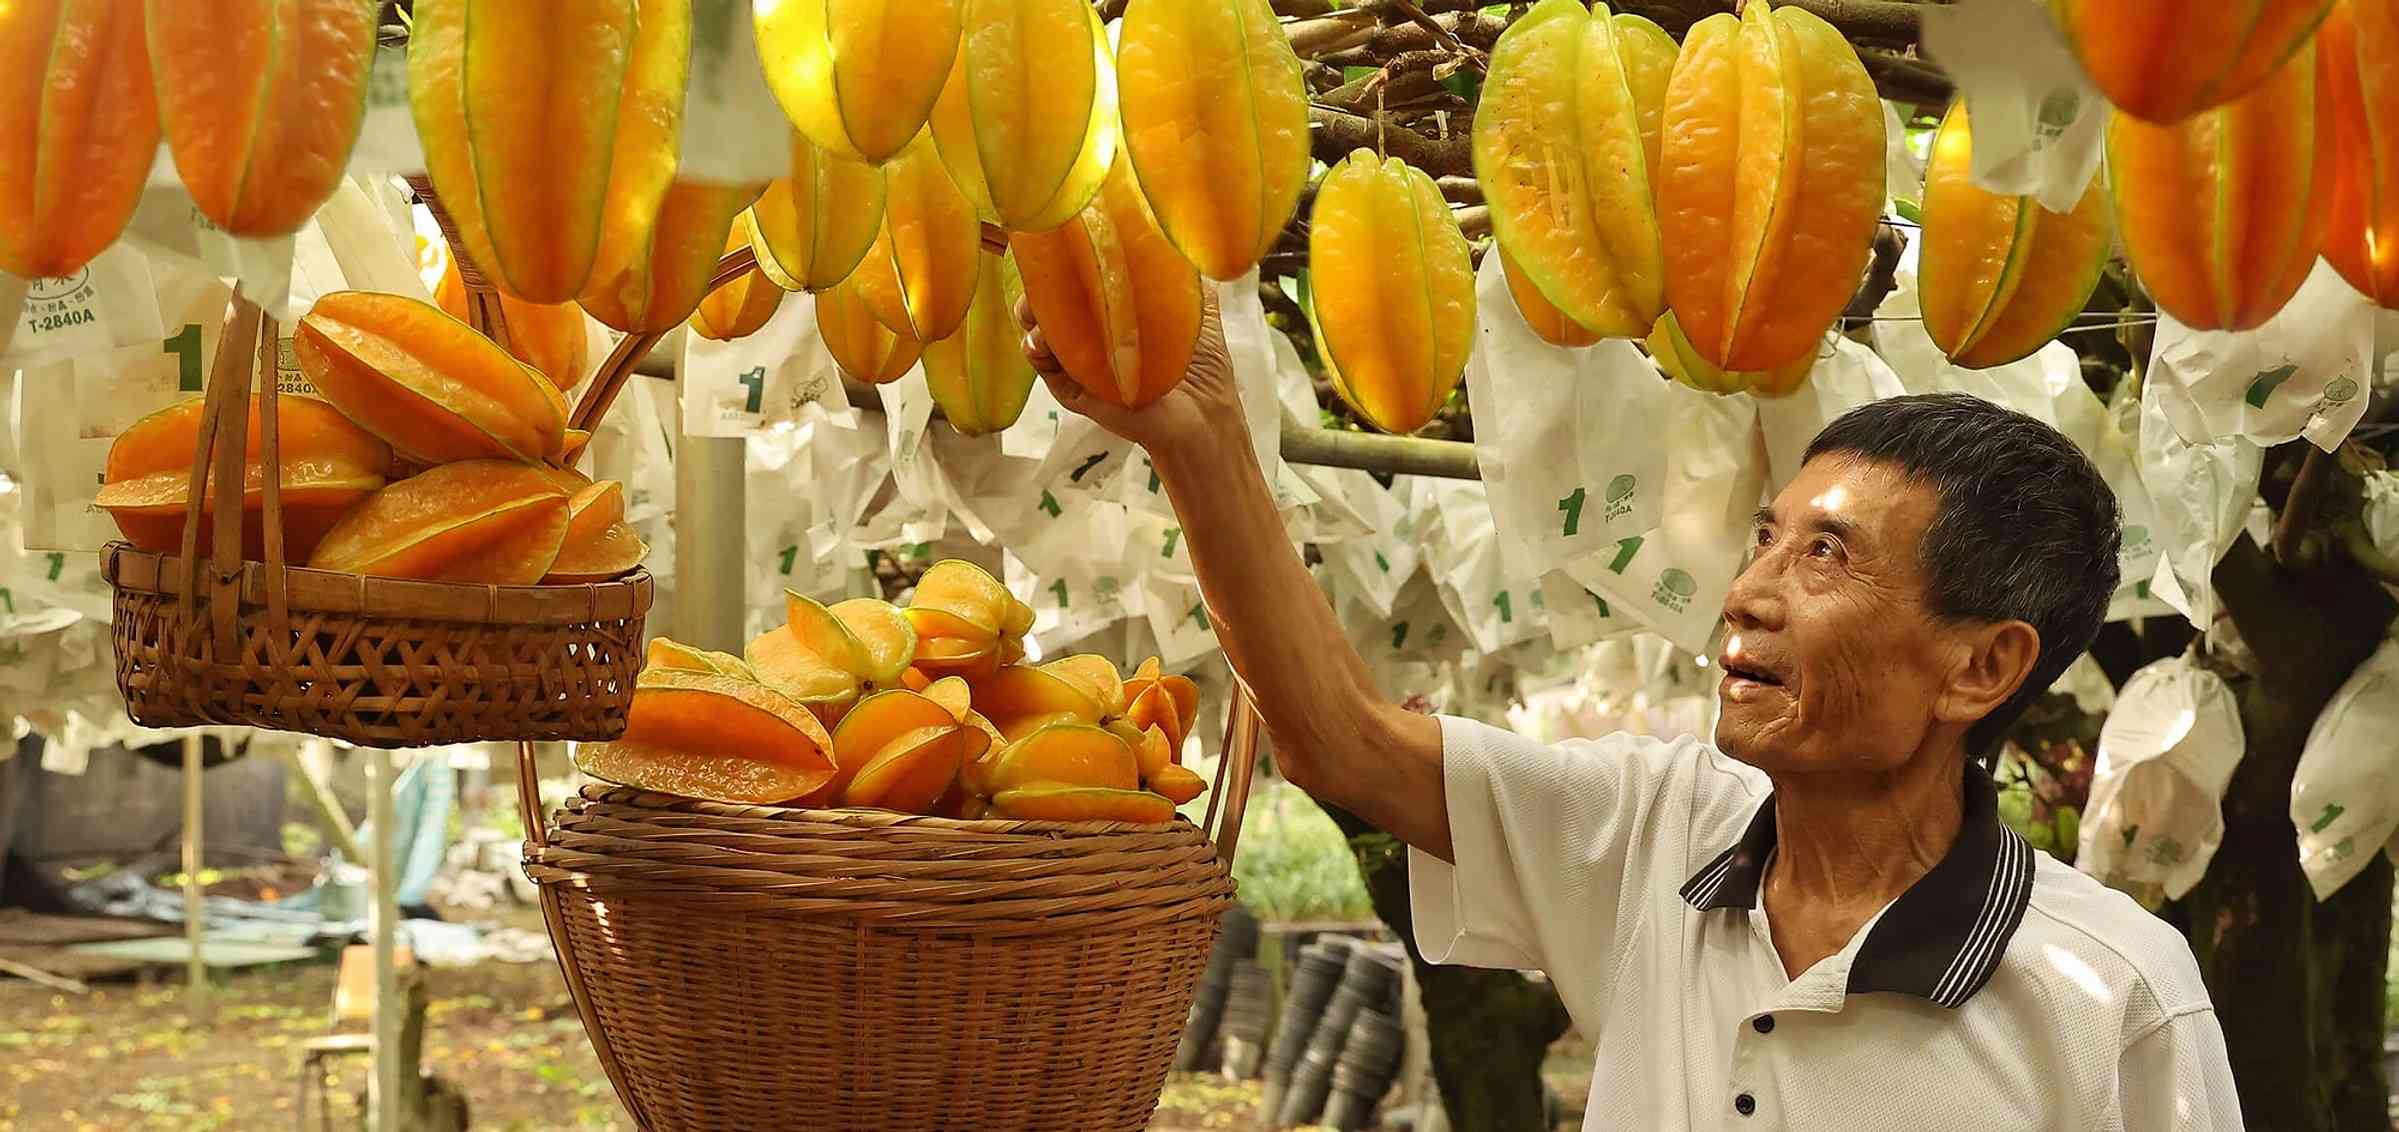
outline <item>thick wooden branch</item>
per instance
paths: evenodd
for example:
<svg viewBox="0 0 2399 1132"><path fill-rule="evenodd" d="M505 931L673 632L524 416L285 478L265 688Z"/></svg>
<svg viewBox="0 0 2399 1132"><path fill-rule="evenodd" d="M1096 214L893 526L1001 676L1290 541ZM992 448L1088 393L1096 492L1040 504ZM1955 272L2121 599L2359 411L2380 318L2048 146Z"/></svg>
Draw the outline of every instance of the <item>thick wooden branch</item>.
<svg viewBox="0 0 2399 1132"><path fill-rule="evenodd" d="M1470 140L1464 129L1453 129L1448 139L1431 138L1386 114L1371 118L1323 106L1312 106L1311 110L1312 152L1320 160L1332 165L1356 149L1363 148L1395 156L1433 176L1473 176Z"/></svg>
<svg viewBox="0 0 2399 1132"><path fill-rule="evenodd" d="M1896 0L1781 0L1779 6L1797 7L1825 19L1853 43L1903 48L1915 45L1921 36L1921 4ZM1711 15L1736 12L1737 0L1632 0L1614 5L1615 10L1640 15L1655 22L1679 38L1692 24Z"/></svg>

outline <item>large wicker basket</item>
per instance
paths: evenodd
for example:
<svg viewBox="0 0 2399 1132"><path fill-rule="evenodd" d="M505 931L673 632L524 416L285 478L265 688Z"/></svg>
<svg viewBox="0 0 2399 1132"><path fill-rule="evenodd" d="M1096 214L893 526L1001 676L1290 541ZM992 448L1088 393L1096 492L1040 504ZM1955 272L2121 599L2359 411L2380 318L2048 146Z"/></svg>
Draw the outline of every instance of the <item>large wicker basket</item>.
<svg viewBox="0 0 2399 1132"><path fill-rule="evenodd" d="M1196 826L952 820L881 812L719 805L608 787L589 787L545 828L538 812L529 744L520 748L519 787L528 820L527 873L539 884L551 936L588 1034L626 1109L649 1132L792 1129L813 1132L1138 1132L1150 1120L1221 915L1233 898L1230 865L1256 752L1256 715L1237 697L1207 825L1222 829L1214 846Z"/></svg>

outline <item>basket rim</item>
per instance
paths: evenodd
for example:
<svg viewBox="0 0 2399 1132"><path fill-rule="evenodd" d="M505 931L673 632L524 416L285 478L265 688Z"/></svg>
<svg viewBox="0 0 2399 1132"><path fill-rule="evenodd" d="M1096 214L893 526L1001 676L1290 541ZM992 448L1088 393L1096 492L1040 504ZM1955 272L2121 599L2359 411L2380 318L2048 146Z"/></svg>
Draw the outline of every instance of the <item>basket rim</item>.
<svg viewBox="0 0 2399 1132"><path fill-rule="evenodd" d="M961 819L868 808L824 808L715 802L596 781L580 787L578 802L585 804L623 805L646 810L686 813L716 817L776 821L850 827L865 832L926 832L1052 840L1074 837L1168 834L1185 829L1205 840L1205 831L1178 811L1174 819L1164 823L1006 819Z"/></svg>
<svg viewBox="0 0 2399 1132"><path fill-rule="evenodd" d="M392 619L503 625L560 626L642 617L650 610L656 583L645 567L638 567L624 576L602 582L520 586L419 581L288 566L282 569L284 594L290 610ZM101 551L102 575L117 591L177 600L185 566L179 555L142 550L122 540L111 541ZM259 562L242 563L239 600L243 606L265 606L269 591L269 566ZM203 561L203 579L213 576L214 567Z"/></svg>

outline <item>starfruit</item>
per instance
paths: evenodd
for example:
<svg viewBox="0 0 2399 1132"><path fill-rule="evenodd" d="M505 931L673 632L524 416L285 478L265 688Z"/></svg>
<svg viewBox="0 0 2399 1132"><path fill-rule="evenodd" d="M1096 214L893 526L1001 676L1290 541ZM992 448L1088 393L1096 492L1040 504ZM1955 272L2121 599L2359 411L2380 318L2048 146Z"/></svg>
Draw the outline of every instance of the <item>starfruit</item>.
<svg viewBox="0 0 2399 1132"><path fill-rule="evenodd" d="M1032 623L1031 611L985 571L969 562L954 559L938 562L921 577L904 613L917 633L918 645L912 667L926 676L962 675L974 680L987 678L1022 656L1022 637Z"/></svg>
<svg viewBox="0 0 2399 1132"><path fill-rule="evenodd" d="M990 721L1004 738L1014 741L1054 723L1073 722L1095 726L1101 723L1106 707L1072 680L1041 667L1010 664L972 684L972 707Z"/></svg>
<svg viewBox="0 0 2399 1132"><path fill-rule="evenodd" d="M1188 676L1163 673L1158 658L1152 657L1142 663L1123 688L1128 703L1122 719L1139 731L1156 727L1162 732L1169 760L1178 762L1185 740L1196 721L1198 706L1198 687Z"/></svg>
<svg viewBox="0 0 2399 1132"><path fill-rule="evenodd" d="M1065 374L1085 390L1112 404L1139 407L1162 397L1182 380L1203 324L1205 299L1198 273L1160 232L1127 161L1119 160L1100 193L1080 214L1051 231L1014 234L1010 242L1021 274L1026 301Z"/></svg>
<svg viewBox="0 0 2399 1132"><path fill-rule="evenodd" d="M897 154L924 127L960 47L962 0L752 0L759 54L770 87L790 121L815 144L842 158L879 165Z"/></svg>
<svg viewBox="0 0 2399 1132"><path fill-rule="evenodd" d="M1044 671L1069 681L1102 707L1103 719L1122 715L1126 706L1126 685L1115 665L1105 657L1094 654L1076 654L1039 665Z"/></svg>
<svg viewBox="0 0 2399 1132"><path fill-rule="evenodd" d="M345 291L322 296L301 320L293 336L296 360L325 400L408 459L423 464L496 457L536 462L561 454L567 412L562 393L549 380L455 318L426 303L394 294Z"/></svg>
<svg viewBox="0 0 2399 1132"><path fill-rule="evenodd" d="M163 130L179 176L202 214L234 235L273 236L295 232L338 187L362 124L376 39L377 4L370 0L225 0L207 5L178 0L148 0L147 19L150 60Z"/></svg>
<svg viewBox="0 0 2399 1132"><path fill-rule="evenodd" d="M885 196L884 175L880 168L836 157L794 132L790 173L770 183L752 206L754 250L762 270L783 289L821 293L848 278L868 252L882 226Z"/></svg>
<svg viewBox="0 0 2399 1132"><path fill-rule="evenodd" d="M303 563L334 523L355 504L383 485L392 460L389 447L322 401L290 394L278 398L278 467L263 465L259 399L253 394L246 431L243 493L243 557L255 561L264 559L263 506L266 475L278 475L286 561ZM204 416L204 398L194 397L142 417L110 444L96 505L109 512L128 542L141 550L179 553L200 426ZM212 478L201 514L200 551L206 553L220 489Z"/></svg>
<svg viewBox="0 0 2399 1132"><path fill-rule="evenodd" d="M1430 421L1460 379L1475 330L1475 282L1467 243L1444 198L1428 176L1396 158L1380 159L1360 148L1327 173L1310 217L1313 317L1317 341L1338 394L1367 422L1387 432L1410 433Z"/></svg>
<svg viewBox="0 0 2399 1132"><path fill-rule="evenodd" d="M331 527L308 560L311 568L426 581L521 585L539 582L557 559L570 525L570 497L544 468L510 461L483 459L447 463L385 487L366 498Z"/></svg>
<svg viewBox="0 0 2399 1132"><path fill-rule="evenodd" d="M1659 210L1668 303L1697 354L1716 367L1738 371L1769 371L1811 355L1859 286L1884 198L1885 125L1882 104L1856 53L1838 31L1808 11L1754 1L1739 16L1712 15L1691 28L1669 83L1662 123Z"/></svg>
<svg viewBox="0 0 2399 1132"><path fill-rule="evenodd" d="M626 91L650 89L647 75L631 68L643 15L675 9L667 0L421 0L415 5L409 57L410 99L429 177L474 261L504 289L530 302L555 303L574 299L583 288L599 248L617 145L620 104Z"/></svg>
<svg viewBox="0 0 2399 1132"><path fill-rule="evenodd" d="M612 742L576 745L575 762L584 772L605 781L687 797L739 804L777 804L808 796L833 777L832 740L810 713L770 689L730 674L655 667L644 670L636 685L625 734Z"/></svg>
<svg viewBox="0 0 2399 1132"><path fill-rule="evenodd" d="M668 190L664 202L625 259L604 250L578 303L603 324L627 333L663 333L690 319L706 295L736 217L755 200L763 186L676 180Z"/></svg>
<svg viewBox="0 0 2399 1132"><path fill-rule="evenodd" d="M506 323L510 354L544 374L561 390L571 390L584 380L587 345L583 311L573 303L532 304L501 291L497 293ZM436 289L436 302L446 314L465 322L469 319L466 289L454 258L448 261Z"/></svg>
<svg viewBox="0 0 2399 1132"><path fill-rule="evenodd" d="M1662 316L1645 342L1654 362L1666 376L1686 387L1721 395L1745 392L1774 399L1796 392L1805 382L1816 360L1815 351L1769 371L1727 372L1699 354L1680 329L1671 310Z"/></svg>
<svg viewBox="0 0 2399 1132"><path fill-rule="evenodd" d="M1023 288L1011 255L982 251L975 296L966 320L952 336L925 345L922 358L930 394L950 425L965 435L976 436L997 432L1016 422L1038 377L1022 349L1021 332L1013 310Z"/></svg>
<svg viewBox="0 0 2399 1132"><path fill-rule="evenodd" d="M1084 0L966 0L962 48L932 119L940 153L978 208L1010 231L1043 231L1066 222L1090 201L1109 172L1119 149L1116 73L1098 11Z"/></svg>
<svg viewBox="0 0 2399 1132"><path fill-rule="evenodd" d="M1586 347L1601 341L1604 336L1584 328L1551 303L1531 280L1524 276L1503 245L1494 244L1493 249L1500 258L1504 278L1511 296L1520 314L1538 337L1553 345L1572 348Z"/></svg>
<svg viewBox="0 0 2399 1132"><path fill-rule="evenodd" d="M1986 369L2031 355L2073 321L2097 285L2113 240L2113 223L2102 186L2095 179L2071 213L2052 212L2030 196L1992 194L1972 183L1970 166L1972 141L1966 106L1962 100L1951 107L1933 141L1923 201L1920 283L1924 327L1936 345L1957 365Z"/></svg>
<svg viewBox="0 0 2399 1132"><path fill-rule="evenodd" d="M1085 822L1103 821L1142 824L1160 824L1174 820L1175 802L1149 791L1055 785L1019 787L993 796L990 816L1004 819Z"/></svg>
<svg viewBox="0 0 2399 1132"><path fill-rule="evenodd" d="M2323 256L2347 282L2385 309L2399 310L2399 4L2391 0L2342 0L2318 32L2319 81L2327 88L2330 122L2328 142L2333 165L2328 226L2323 238Z"/></svg>
<svg viewBox="0 0 2399 1132"><path fill-rule="evenodd" d="M1132 790L1139 788L1139 775L1134 753L1118 736L1089 723L1059 722L1045 725L1011 741L996 759L986 781L993 794L1025 787L1050 785Z"/></svg>
<svg viewBox="0 0 2399 1132"><path fill-rule="evenodd" d="M2305 46L2333 0L2051 0L2050 10L2091 80L2118 110L2150 122L2168 125L2239 97L2263 83L2281 63Z"/></svg>
<svg viewBox="0 0 2399 1132"><path fill-rule="evenodd" d="M885 189L883 225L853 276L870 311L890 329L925 343L947 337L965 320L975 292L981 231L973 209L943 167L929 135L922 135L884 167Z"/></svg>
<svg viewBox="0 0 2399 1132"><path fill-rule="evenodd" d="M2331 111L2328 86L2317 83L2314 52L2300 52L2243 97L2165 127L2120 114L2112 115L2107 132L2108 166L2116 221L2137 277L2161 310L2193 329L2243 330L2259 326L2289 302L2313 267L2331 210L2325 206L2334 174L2331 149L2319 135L2318 125Z"/></svg>
<svg viewBox="0 0 2399 1132"><path fill-rule="evenodd" d="M1567 317L1602 336L1637 337L1653 325L1664 306L1664 268L1651 175L1654 126L1645 139L1637 82L1647 95L1662 96L1653 79L1671 68L1674 46L1653 24L1634 16L1612 17L1604 6L1589 12L1576 0L1543 0L1505 32L1495 45L1471 135L1476 173L1490 207L1494 234L1523 275Z"/></svg>
<svg viewBox="0 0 2399 1132"><path fill-rule="evenodd" d="M727 653L701 649L662 637L650 639L645 652L645 669L680 669L726 675L751 680L756 679L748 665L739 658Z"/></svg>
<svg viewBox="0 0 2399 1132"><path fill-rule="evenodd" d="M70 276L116 240L139 204L159 143L160 130L140 0L17 0L0 6L0 271L24 278Z"/></svg>
<svg viewBox="0 0 2399 1132"><path fill-rule="evenodd" d="M599 243L576 299L585 311L614 329L628 333L663 331L687 317L697 301L735 211L724 209L729 192L711 192L677 182L678 142L691 54L691 16L688 0L641 0L636 35L627 61L612 140ZM690 279L696 257L708 260L697 285ZM688 297L691 304L672 319L665 318Z"/></svg>
<svg viewBox="0 0 2399 1132"><path fill-rule="evenodd" d="M844 373L865 383L884 384L899 379L917 364L923 346L909 335L894 333L873 315L861 294L856 275L814 296L819 334L829 354Z"/></svg>
<svg viewBox="0 0 2399 1132"><path fill-rule="evenodd" d="M624 489L620 481L594 481L570 469L548 469L554 481L569 492L569 523L558 555L541 581L546 584L577 584L603 581L623 575L640 565L648 546L625 521Z"/></svg>
<svg viewBox="0 0 2399 1132"><path fill-rule="evenodd" d="M1268 0L1135 0L1124 10L1117 65L1124 145L1163 233L1205 276L1225 282L1241 278L1271 249L1295 209L1311 165L1307 93L1300 63Z"/></svg>
<svg viewBox="0 0 2399 1132"><path fill-rule="evenodd" d="M811 704L830 720L838 720L860 693L896 686L917 652L915 630L896 608L877 599L853 599L828 607L795 592L786 591L786 623L751 641L748 660L760 678L795 699Z"/></svg>
<svg viewBox="0 0 2399 1132"><path fill-rule="evenodd" d="M984 754L989 738L942 701L951 695L893 689L877 693L862 701L846 715L834 732L833 749L837 771L819 799L849 806L866 806L920 813L927 812L951 789L963 766ZM956 681L944 681L933 687L954 686Z"/></svg>
<svg viewBox="0 0 2399 1132"><path fill-rule="evenodd" d="M705 296L692 316L692 331L712 340L727 341L748 336L763 327L779 309L786 292L759 267L753 267ZM752 245L754 205L737 217L727 238L726 255Z"/></svg>

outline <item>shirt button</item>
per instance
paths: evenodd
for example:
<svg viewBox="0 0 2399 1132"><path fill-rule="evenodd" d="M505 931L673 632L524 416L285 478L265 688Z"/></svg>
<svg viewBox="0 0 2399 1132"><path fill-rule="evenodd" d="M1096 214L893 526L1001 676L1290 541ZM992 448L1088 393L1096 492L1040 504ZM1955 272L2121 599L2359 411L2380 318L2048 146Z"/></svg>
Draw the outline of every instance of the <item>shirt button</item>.
<svg viewBox="0 0 2399 1132"><path fill-rule="evenodd" d="M1757 1016L1752 1023L1754 1030L1761 1034L1769 1034L1773 1032L1775 1025L1774 1017L1769 1014Z"/></svg>
<svg viewBox="0 0 2399 1132"><path fill-rule="evenodd" d="M1746 1117L1752 1115L1756 1109L1756 1101L1750 1093L1742 1093L1736 1096L1734 1103L1737 1112L1742 1116Z"/></svg>

